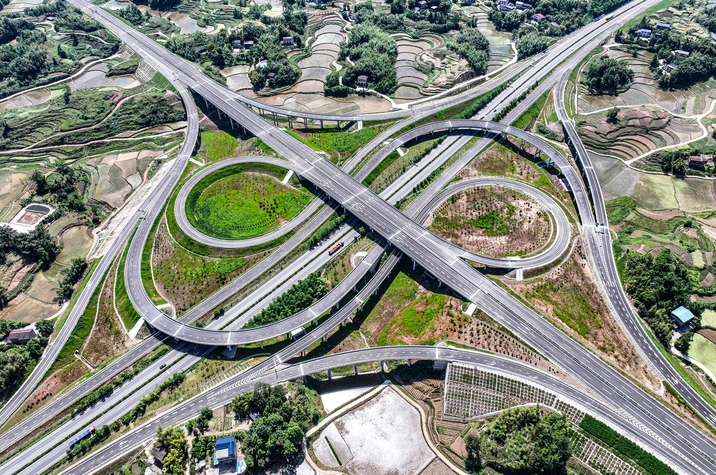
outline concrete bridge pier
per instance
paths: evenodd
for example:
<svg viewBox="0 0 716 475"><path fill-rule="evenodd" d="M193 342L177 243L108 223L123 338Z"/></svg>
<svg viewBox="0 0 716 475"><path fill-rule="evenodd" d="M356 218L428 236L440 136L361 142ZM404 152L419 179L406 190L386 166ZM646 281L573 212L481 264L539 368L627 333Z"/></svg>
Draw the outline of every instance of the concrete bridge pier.
<svg viewBox="0 0 716 475"><path fill-rule="evenodd" d="M308 120L305 116L304 119L304 128L306 128L307 130L308 126Z"/></svg>
<svg viewBox="0 0 716 475"><path fill-rule="evenodd" d="M385 361L382 361L381 359L380 363L381 367L381 371L385 373L387 373L388 372L386 366Z"/></svg>
<svg viewBox="0 0 716 475"><path fill-rule="evenodd" d="M359 373L358 366L358 364L354 364L354 374L356 377Z"/></svg>
<svg viewBox="0 0 716 475"><path fill-rule="evenodd" d="M264 349L263 341L259 341L260 347L262 349Z"/></svg>
<svg viewBox="0 0 716 475"><path fill-rule="evenodd" d="M520 150L524 151L525 148L524 143L524 139L520 139Z"/></svg>
<svg viewBox="0 0 716 475"><path fill-rule="evenodd" d="M306 350L301 350L300 355L301 357L305 357L306 355Z"/></svg>
<svg viewBox="0 0 716 475"><path fill-rule="evenodd" d="M408 367L411 367L412 365L412 363L410 359L408 359L407 362Z"/></svg>
<svg viewBox="0 0 716 475"><path fill-rule="evenodd" d="M331 380L332 380L332 371L330 368L328 371L328 379Z"/></svg>
<svg viewBox="0 0 716 475"><path fill-rule="evenodd" d="M412 269L415 270L416 270L416 262L414 259L412 262L413 264Z"/></svg>
<svg viewBox="0 0 716 475"><path fill-rule="evenodd" d="M320 119L320 128L323 129L324 127L323 119Z"/></svg>
<svg viewBox="0 0 716 475"><path fill-rule="evenodd" d="M325 335L321 337L321 340L324 344L327 340L327 336Z"/></svg>
<svg viewBox="0 0 716 475"><path fill-rule="evenodd" d="M232 130L235 130L235 126L233 118L229 117L230 121L230 125Z"/></svg>

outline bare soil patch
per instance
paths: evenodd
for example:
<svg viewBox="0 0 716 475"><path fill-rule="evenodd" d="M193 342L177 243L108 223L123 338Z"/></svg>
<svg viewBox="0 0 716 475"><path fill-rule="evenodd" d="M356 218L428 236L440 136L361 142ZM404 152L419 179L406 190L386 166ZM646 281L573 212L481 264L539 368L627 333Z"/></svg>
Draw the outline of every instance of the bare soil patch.
<svg viewBox="0 0 716 475"><path fill-rule="evenodd" d="M436 211L429 228L439 236L472 252L493 257L533 254L548 245L551 234L551 227L549 215L535 200L519 192L497 186L472 188L453 196Z"/></svg>

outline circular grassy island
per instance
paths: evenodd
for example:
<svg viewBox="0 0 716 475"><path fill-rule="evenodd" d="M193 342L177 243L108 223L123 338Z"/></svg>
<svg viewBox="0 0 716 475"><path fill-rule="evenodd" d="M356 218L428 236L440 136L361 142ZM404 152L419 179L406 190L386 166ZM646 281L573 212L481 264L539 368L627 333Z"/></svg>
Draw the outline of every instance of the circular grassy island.
<svg viewBox="0 0 716 475"><path fill-rule="evenodd" d="M520 192L499 186L481 186L459 192L448 199L435 211L428 228L437 235L476 254L498 258L531 255L545 248L550 242L552 233L549 213L534 199Z"/></svg>
<svg viewBox="0 0 716 475"><path fill-rule="evenodd" d="M232 240L248 239L265 234L277 228L300 213L314 196L299 184L295 176L285 185L281 181L289 171L276 166L260 164L240 164L224 168L203 178L189 193L186 211L190 222L199 231L209 236L221 239Z"/></svg>

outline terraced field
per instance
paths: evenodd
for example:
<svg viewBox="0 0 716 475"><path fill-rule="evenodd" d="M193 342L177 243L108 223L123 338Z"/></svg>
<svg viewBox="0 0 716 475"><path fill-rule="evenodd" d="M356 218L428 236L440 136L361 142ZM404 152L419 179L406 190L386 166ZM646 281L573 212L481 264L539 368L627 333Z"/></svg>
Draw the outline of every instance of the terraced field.
<svg viewBox="0 0 716 475"><path fill-rule="evenodd" d="M689 116L704 113L709 107L712 100L716 98L716 81L712 80L692 86L687 90L662 90L653 78L649 65L653 54L640 50L636 58L629 52L612 49L606 53L609 57L626 61L635 74L633 82L628 90L617 95L589 95L584 84L579 84L578 109L580 114L586 114L607 108L635 106L654 104L675 114L680 114Z"/></svg>
<svg viewBox="0 0 716 475"><path fill-rule="evenodd" d="M698 138L702 135L702 131L696 119L674 116L659 108L645 106L632 109L621 109L618 116L619 120L617 124L608 124L607 119L608 110L585 116L579 116L577 120L578 130L587 148L618 157L624 160L630 160L659 148L674 146L684 142Z"/></svg>

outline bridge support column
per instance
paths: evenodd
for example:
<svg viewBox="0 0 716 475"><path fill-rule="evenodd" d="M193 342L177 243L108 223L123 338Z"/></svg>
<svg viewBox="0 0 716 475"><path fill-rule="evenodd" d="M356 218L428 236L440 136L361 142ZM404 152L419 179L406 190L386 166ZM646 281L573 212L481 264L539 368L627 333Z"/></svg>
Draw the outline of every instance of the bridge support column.
<svg viewBox="0 0 716 475"><path fill-rule="evenodd" d="M206 98L202 98L204 99L205 107L206 108L208 109L209 108L209 104Z"/></svg>
<svg viewBox="0 0 716 475"><path fill-rule="evenodd" d="M312 323L314 325L312 326L317 326L318 324L318 320L316 319L314 319Z"/></svg>
<svg viewBox="0 0 716 475"><path fill-rule="evenodd" d="M412 365L412 363L410 359L408 359L407 362L408 367L411 367Z"/></svg>
<svg viewBox="0 0 716 475"><path fill-rule="evenodd" d="M524 139L520 139L520 150L524 151Z"/></svg>
<svg viewBox="0 0 716 475"><path fill-rule="evenodd" d="M321 340L324 344L327 340L327 336L325 334L324 336L322 336Z"/></svg>
<svg viewBox="0 0 716 475"><path fill-rule="evenodd" d="M332 371L330 368L328 371L328 379L331 380L332 378Z"/></svg>
<svg viewBox="0 0 716 475"><path fill-rule="evenodd" d="M308 123L307 118L304 117L304 128L308 129L306 128L308 128Z"/></svg>
<svg viewBox="0 0 716 475"><path fill-rule="evenodd" d="M416 262L415 260L411 261L413 262L413 267L412 267L414 271L416 268Z"/></svg>
<svg viewBox="0 0 716 475"><path fill-rule="evenodd" d="M324 127L323 123L323 119L320 119L320 128L323 129Z"/></svg>
<svg viewBox="0 0 716 475"><path fill-rule="evenodd" d="M278 124L277 117L275 112L272 112L272 115L274 126L277 126Z"/></svg>
<svg viewBox="0 0 716 475"><path fill-rule="evenodd" d="M381 361L380 363L381 367L381 371L385 373L387 373L387 371L385 361Z"/></svg>
<svg viewBox="0 0 716 475"><path fill-rule="evenodd" d="M442 285L442 283L440 279L438 279L438 287L441 287Z"/></svg>
<svg viewBox="0 0 716 475"><path fill-rule="evenodd" d="M356 377L359 373L358 369L358 365L356 364L354 364L354 374Z"/></svg>
<svg viewBox="0 0 716 475"><path fill-rule="evenodd" d="M260 345L260 348L263 349L264 349L263 341L259 341Z"/></svg>
<svg viewBox="0 0 716 475"><path fill-rule="evenodd" d="M300 354L301 357L305 357L306 355L306 350L302 350Z"/></svg>
<svg viewBox="0 0 716 475"><path fill-rule="evenodd" d="M234 130L235 130L235 124L233 118L230 117L230 121L231 129Z"/></svg>

